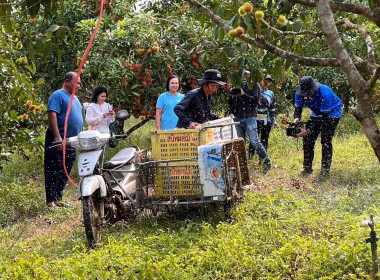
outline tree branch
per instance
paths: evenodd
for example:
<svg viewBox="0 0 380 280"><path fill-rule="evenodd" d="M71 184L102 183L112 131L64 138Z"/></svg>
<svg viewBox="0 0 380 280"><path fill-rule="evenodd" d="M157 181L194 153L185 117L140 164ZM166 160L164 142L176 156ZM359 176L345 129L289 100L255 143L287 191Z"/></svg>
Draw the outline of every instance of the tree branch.
<svg viewBox="0 0 380 280"><path fill-rule="evenodd" d="M300 32L288 31L282 31L269 25L265 20L261 19L260 21L269 29L274 31L279 34L284 35L295 35L293 36L302 35L310 35L319 37L324 35L324 32L317 32L308 30L298 31Z"/></svg>
<svg viewBox="0 0 380 280"><path fill-rule="evenodd" d="M373 10L369 9L371 8L356 5L352 4L335 2L330 2L329 4L332 10L337 11L347 12L356 14L361 15L372 21L378 26L380 27L380 5L376 4L376 8ZM313 7L317 7L317 2L319 1L313 0L289 0L290 2L300 4L306 6Z"/></svg>
<svg viewBox="0 0 380 280"><path fill-rule="evenodd" d="M374 45L371 37L369 32L366 29L366 28L361 25L351 23L347 18L344 18L343 20L346 25L351 28L354 29L358 30L358 31L363 37L364 38L367 45L367 55L368 59L372 62L375 62Z"/></svg>
<svg viewBox="0 0 380 280"><path fill-rule="evenodd" d="M243 35L238 38L249 44L268 51L275 54L281 58L300 64L307 66L337 67L341 67L336 58L319 58L299 56L292 53L284 50L270 43L262 36L257 36L256 39L250 37L246 35ZM221 18L216 15L209 9L200 3L196 0L185 0L189 3L196 9L202 12L216 24L222 28L226 33L233 29L233 28L227 25ZM357 62L358 68L366 74L372 74L374 69L374 63L363 62Z"/></svg>
<svg viewBox="0 0 380 280"><path fill-rule="evenodd" d="M376 83L376 82L380 77L380 65L378 65L376 69L373 74L373 75L368 82L368 89L371 90L373 89Z"/></svg>
<svg viewBox="0 0 380 280"><path fill-rule="evenodd" d="M332 11L329 5L329 0L319 0L317 6L318 12L322 25L322 27L326 34L325 34L328 44L330 48L333 52L338 61L341 68L346 74L351 85L358 84L364 85L365 81L355 66L349 54L345 48L339 34L335 24L335 21L333 17ZM361 92L358 89L358 88L354 89L357 95Z"/></svg>

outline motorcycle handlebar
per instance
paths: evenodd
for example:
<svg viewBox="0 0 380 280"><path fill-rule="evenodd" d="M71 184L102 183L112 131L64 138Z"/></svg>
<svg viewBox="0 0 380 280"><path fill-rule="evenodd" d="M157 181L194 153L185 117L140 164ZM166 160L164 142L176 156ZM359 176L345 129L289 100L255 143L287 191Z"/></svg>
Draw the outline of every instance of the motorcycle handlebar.
<svg viewBox="0 0 380 280"><path fill-rule="evenodd" d="M51 146L50 145L51 148L54 147L62 146L63 145L63 141L59 141L57 142L53 142Z"/></svg>

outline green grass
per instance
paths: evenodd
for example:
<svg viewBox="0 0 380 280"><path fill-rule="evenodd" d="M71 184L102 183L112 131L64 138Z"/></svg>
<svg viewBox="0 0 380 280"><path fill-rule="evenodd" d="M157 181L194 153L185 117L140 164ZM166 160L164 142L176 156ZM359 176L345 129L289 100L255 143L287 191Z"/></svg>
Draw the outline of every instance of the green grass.
<svg viewBox="0 0 380 280"><path fill-rule="evenodd" d="M64 199L72 202L72 208L51 212L44 205L45 198L42 177L42 161L37 157L25 162L18 158L6 165L1 178L0 195L0 214L3 226L0 230L0 279L372 279L371 248L365 241L371 233L366 221L372 213L375 217L375 230L379 221L380 185L380 166L360 128L350 116L345 116L339 125L337 135L334 139L334 154L331 177L321 184L312 183L320 169L320 143L316 147L314 168L316 173L306 179L297 176L302 169L302 142L285 136L285 130L274 130L271 135L268 151L276 167L266 176L262 175L254 159L249 163L252 184L251 190L234 210L231 221L224 221L222 210L209 207L193 212L161 215L157 217L141 217L131 224L121 222L103 231L103 240L97 249L88 249L81 221L80 204L75 200L76 188L67 186ZM124 145L137 144L145 148L150 146L150 132L155 126L150 123L125 140L115 151L110 150L109 157Z"/></svg>

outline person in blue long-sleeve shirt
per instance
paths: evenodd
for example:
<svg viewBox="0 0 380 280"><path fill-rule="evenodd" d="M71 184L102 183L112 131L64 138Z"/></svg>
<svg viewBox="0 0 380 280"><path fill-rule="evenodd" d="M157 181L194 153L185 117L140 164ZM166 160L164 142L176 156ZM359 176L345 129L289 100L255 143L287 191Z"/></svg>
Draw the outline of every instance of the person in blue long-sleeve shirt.
<svg viewBox="0 0 380 280"><path fill-rule="evenodd" d="M219 118L219 116L215 114L211 113L211 109L212 101L211 95L215 93L219 87L219 85L223 85L227 84L221 80L221 74L218 70L210 69L205 72L203 79L198 80L202 87L189 91L181 101L175 106L174 111L178 118L177 128L183 128L194 129L198 125L210 120L214 120Z"/></svg>
<svg viewBox="0 0 380 280"><path fill-rule="evenodd" d="M333 150L332 143L332 139L342 114L342 102L328 86L321 84L310 76L305 76L300 79L300 83L296 90L295 99L295 103L294 122L299 122L302 115L302 108L306 106L311 109L312 114L306 125L306 129L301 129L301 131L296 137L303 137L304 162L303 165L304 169L300 175L308 175L313 172L312 165L314 157L314 149L316 140L321 133L322 157L321 172L318 178L320 179L324 179L329 175L332 159Z"/></svg>

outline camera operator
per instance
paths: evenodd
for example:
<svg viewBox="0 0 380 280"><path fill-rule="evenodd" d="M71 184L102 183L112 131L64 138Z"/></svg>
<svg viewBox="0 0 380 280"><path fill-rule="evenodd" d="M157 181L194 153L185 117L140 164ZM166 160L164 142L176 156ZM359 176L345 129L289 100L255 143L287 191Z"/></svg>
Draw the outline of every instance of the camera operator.
<svg viewBox="0 0 380 280"><path fill-rule="evenodd" d="M300 121L302 114L302 108L305 106L310 107L312 114L306 125L306 129L301 128L301 132L296 137L303 137L304 160L303 165L304 169L301 173L302 176L310 175L313 171L312 164L314 157L314 149L316 140L321 132L322 157L321 172L318 179L323 180L328 176L331 166L333 150L332 143L332 139L342 114L342 102L328 86L321 84L310 76L305 76L300 79L300 83L297 87L295 97L295 103L294 122L296 123Z"/></svg>
<svg viewBox="0 0 380 280"><path fill-rule="evenodd" d="M262 144L259 139L257 129L257 110L260 93L260 86L256 83L251 90L246 84L246 79L250 79L250 72L243 68L243 81L244 85L242 89L233 89L230 91L231 95L228 101L230 113L234 115L234 122L240 122L240 124L236 126L237 134L245 140L245 136L247 132L251 144L257 152L261 163L263 166L263 173L266 174L271 168L271 161L264 146Z"/></svg>

